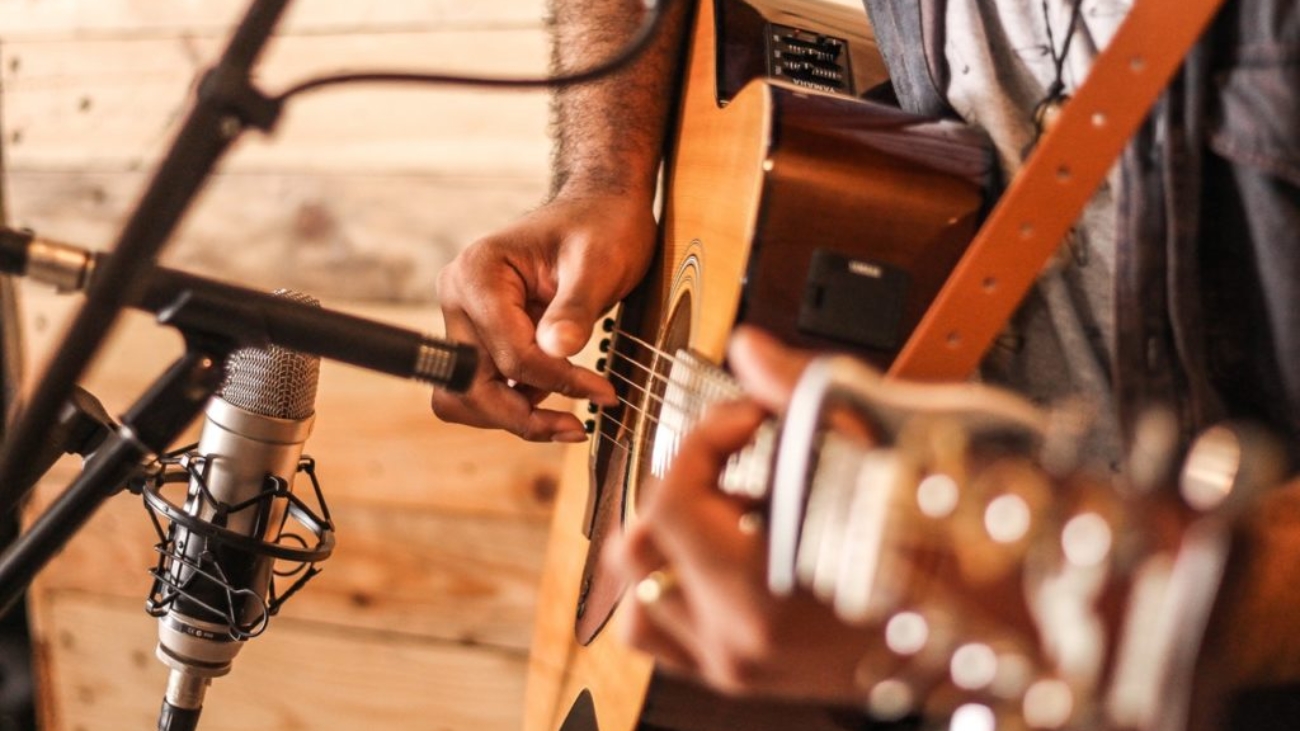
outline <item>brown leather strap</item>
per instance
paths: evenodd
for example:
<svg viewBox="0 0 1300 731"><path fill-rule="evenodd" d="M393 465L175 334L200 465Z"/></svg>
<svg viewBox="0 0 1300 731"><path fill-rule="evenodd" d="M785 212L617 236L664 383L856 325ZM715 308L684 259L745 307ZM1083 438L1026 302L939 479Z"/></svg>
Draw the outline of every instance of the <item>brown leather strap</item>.
<svg viewBox="0 0 1300 731"><path fill-rule="evenodd" d="M1043 138L997 204L940 293L888 371L891 376L919 380L960 380L971 374L1056 249L1188 51L1207 26L1223 0L1135 0L1129 14L1051 130Z"/></svg>

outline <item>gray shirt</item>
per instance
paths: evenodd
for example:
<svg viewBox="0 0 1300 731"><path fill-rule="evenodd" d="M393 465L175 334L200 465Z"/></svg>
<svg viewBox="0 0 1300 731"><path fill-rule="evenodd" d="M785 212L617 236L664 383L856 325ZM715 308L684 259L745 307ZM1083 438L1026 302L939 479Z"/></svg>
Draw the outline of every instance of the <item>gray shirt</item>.
<svg viewBox="0 0 1300 731"><path fill-rule="evenodd" d="M1081 399L1094 411L1097 421L1091 441L1083 447L1087 459L1116 466L1121 455L1110 385L1110 361L1114 340L1113 278L1116 234L1113 186L1117 178L1113 173L1103 185L985 362L984 379L1011 386L1035 400L1052 403L1068 398ZM986 130L995 145L1006 179L1016 172L1036 135L1032 111L1045 97L1056 76L1056 60L1066 43L1074 2L1060 0L1038 0L948 0L944 55L948 66L946 100L965 120ZM1105 46L1125 16L1131 0L1080 0L1083 5L1062 65L1061 80L1067 95L1081 83L1099 50Z"/></svg>

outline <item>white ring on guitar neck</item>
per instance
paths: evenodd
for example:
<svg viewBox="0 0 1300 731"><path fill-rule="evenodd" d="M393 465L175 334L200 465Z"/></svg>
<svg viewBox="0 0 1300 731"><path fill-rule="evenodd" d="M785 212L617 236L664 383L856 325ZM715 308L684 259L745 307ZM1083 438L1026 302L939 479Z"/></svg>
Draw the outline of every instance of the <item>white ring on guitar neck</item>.
<svg viewBox="0 0 1300 731"><path fill-rule="evenodd" d="M792 594L796 584L796 561L809 483L809 468L812 461L814 443L820 428L825 398L834 381L837 363L853 361L823 357L814 360L808 365L795 388L783 423L774 465L771 505L768 580L770 591L781 596Z"/></svg>

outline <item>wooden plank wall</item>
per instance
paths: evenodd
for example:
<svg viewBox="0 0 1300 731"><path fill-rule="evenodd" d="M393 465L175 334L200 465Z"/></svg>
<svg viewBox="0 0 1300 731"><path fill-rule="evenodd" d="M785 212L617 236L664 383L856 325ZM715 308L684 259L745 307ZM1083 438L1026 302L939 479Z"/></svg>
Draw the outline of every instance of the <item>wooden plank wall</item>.
<svg viewBox="0 0 1300 731"><path fill-rule="evenodd" d="M168 255L170 263L273 287L286 286L348 298L432 302L436 271L472 238L503 223L537 202L546 186L548 149L545 93L367 85L324 90L291 100L274 135L247 134L190 214ZM11 222L74 241L108 246L184 112L195 75L218 54L230 24L243 14L244 0L3 0L0 4L5 150ZM488 73L537 73L546 67L547 45L541 26L542 0L498 0L471 4L452 0L388 0L379 4L343 0L298 0L258 70L259 83L271 92L324 72L380 67L473 70Z"/></svg>
<svg viewBox="0 0 1300 731"><path fill-rule="evenodd" d="M473 731L518 729L526 653L559 457L557 449L441 424L429 414L425 387L333 364L324 364L315 432L309 442L338 526L339 548L324 570L236 660L233 673L213 683L201 729L367 729ZM547 185L546 97L541 93L370 86L319 92L292 103L274 137L248 136L225 161L164 256L174 266L259 287L289 287L314 294L333 307L437 333L435 274L460 248L536 204ZM214 57L247 0L0 0L0 107L8 220L51 237L107 249L184 112L194 75ZM167 672L153 656L156 623L143 612L154 538L138 497L116 496L41 576L31 596L41 673L42 727L47 731L100 731L153 728ZM382 0L297 0L259 71L259 82L272 91L304 77L345 68L455 68L501 74L544 72L547 55L540 0ZM130 316L106 348L85 384L116 414L180 351L177 338L141 316ZM23 302L33 370L45 355L78 299L25 288ZM33 512L41 509L76 470L67 462L40 489Z"/></svg>

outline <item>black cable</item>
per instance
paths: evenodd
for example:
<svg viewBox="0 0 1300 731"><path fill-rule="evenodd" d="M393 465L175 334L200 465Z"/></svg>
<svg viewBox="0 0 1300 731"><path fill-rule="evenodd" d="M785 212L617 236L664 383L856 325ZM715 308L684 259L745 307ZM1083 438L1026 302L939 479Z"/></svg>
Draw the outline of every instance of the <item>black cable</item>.
<svg viewBox="0 0 1300 731"><path fill-rule="evenodd" d="M514 89L553 88L583 83L600 78L623 69L635 61L655 37L669 14L665 6L678 0L646 0L647 15L633 35L618 52L608 59L586 69L542 77L481 77L432 72L363 71L327 75L298 83L276 96L275 101L281 104L292 96L328 86L357 82L400 83L420 83Z"/></svg>

